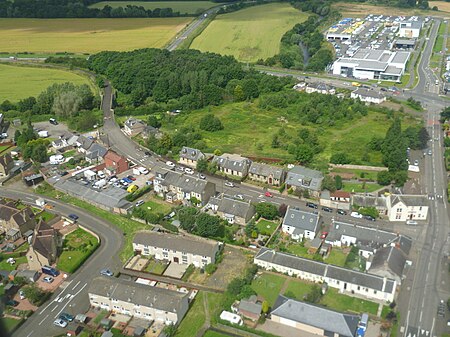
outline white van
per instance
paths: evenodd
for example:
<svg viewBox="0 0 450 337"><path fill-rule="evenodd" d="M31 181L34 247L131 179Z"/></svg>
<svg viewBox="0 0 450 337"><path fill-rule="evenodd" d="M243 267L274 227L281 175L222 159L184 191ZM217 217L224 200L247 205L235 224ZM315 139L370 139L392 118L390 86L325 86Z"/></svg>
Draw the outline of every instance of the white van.
<svg viewBox="0 0 450 337"><path fill-rule="evenodd" d="M414 226L418 225L418 222L414 220L407 220L406 223L408 225Z"/></svg>

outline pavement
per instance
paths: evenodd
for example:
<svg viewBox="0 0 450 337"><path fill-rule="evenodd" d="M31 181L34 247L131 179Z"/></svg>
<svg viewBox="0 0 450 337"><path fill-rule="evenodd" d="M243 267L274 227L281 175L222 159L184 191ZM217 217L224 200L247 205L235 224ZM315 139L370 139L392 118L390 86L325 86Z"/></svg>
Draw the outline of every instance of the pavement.
<svg viewBox="0 0 450 337"><path fill-rule="evenodd" d="M88 287L93 278L99 275L99 271L103 268L108 268L114 271L119 271L120 267L120 259L118 254L122 248L123 242L123 234L118 230L116 226L105 221L101 218L86 212L82 209L71 205L65 204L57 200L46 197L47 202L53 206L53 212L63 215L74 213L79 216L79 223L98 234L101 241L101 245L94 253L80 268L75 274L71 275L57 288L48 302L42 306L29 318L25 322L14 334L15 337L35 337L50 336L61 334L64 330L53 325L53 321L64 311L74 315L87 311L89 307L88 291ZM24 192L1 187L0 192L0 197L19 199L26 203L34 203L37 197L32 193Z"/></svg>

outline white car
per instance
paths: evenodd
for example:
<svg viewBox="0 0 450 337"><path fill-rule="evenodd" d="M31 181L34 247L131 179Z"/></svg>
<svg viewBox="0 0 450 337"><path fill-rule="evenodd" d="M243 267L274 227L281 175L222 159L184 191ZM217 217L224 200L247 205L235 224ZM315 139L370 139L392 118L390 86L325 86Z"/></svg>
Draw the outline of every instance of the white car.
<svg viewBox="0 0 450 337"><path fill-rule="evenodd" d="M203 180L206 179L206 176L202 174L200 174L199 173L198 178Z"/></svg>
<svg viewBox="0 0 450 337"><path fill-rule="evenodd" d="M25 299L26 298L25 294L23 290L20 290L19 292L19 296L21 300Z"/></svg>
<svg viewBox="0 0 450 337"><path fill-rule="evenodd" d="M357 212L353 212L349 215L352 217L357 218L363 218L363 215Z"/></svg>
<svg viewBox="0 0 450 337"><path fill-rule="evenodd" d="M15 259L13 258L8 258L6 261L8 264L13 265L16 263Z"/></svg>
<svg viewBox="0 0 450 337"><path fill-rule="evenodd" d="M169 161L168 160L165 164L170 167L173 168L176 166L173 162Z"/></svg>
<svg viewBox="0 0 450 337"><path fill-rule="evenodd" d="M144 204L144 201L142 200L140 200L136 202L136 207L138 207Z"/></svg>
<svg viewBox="0 0 450 337"><path fill-rule="evenodd" d="M414 226L418 225L418 222L413 220L407 220L406 223L407 225L411 225Z"/></svg>
<svg viewBox="0 0 450 337"><path fill-rule="evenodd" d="M67 321L66 321L62 319L59 318L57 319L52 323L55 325L59 327L65 328L68 324Z"/></svg>
<svg viewBox="0 0 450 337"><path fill-rule="evenodd" d="M191 175L194 174L194 170L193 170L190 168L186 168L185 170L185 174L186 173Z"/></svg>
<svg viewBox="0 0 450 337"><path fill-rule="evenodd" d="M140 173L145 175L149 173L149 170L144 167L140 166L142 167L139 167L138 169Z"/></svg>
<svg viewBox="0 0 450 337"><path fill-rule="evenodd" d="M231 187L234 187L234 184L232 182L226 181L224 184L225 186L233 188Z"/></svg>

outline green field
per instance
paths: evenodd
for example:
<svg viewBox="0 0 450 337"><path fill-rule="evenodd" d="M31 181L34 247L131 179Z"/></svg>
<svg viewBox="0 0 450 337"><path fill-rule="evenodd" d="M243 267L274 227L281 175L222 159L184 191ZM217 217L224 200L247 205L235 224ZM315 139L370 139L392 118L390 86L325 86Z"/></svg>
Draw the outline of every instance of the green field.
<svg viewBox="0 0 450 337"><path fill-rule="evenodd" d="M153 47L158 48L162 47L174 36L190 22L190 18L122 18L118 19L0 19L0 37L1 43L0 52L21 52L50 53L61 52L84 53L94 53L106 50L122 51Z"/></svg>
<svg viewBox="0 0 450 337"><path fill-rule="evenodd" d="M269 302L270 306L273 306L277 298L286 279L285 277L273 274L264 273L259 276L253 281L251 286L255 292Z"/></svg>
<svg viewBox="0 0 450 337"><path fill-rule="evenodd" d="M31 96L36 96L48 87L54 83L58 83L71 82L78 85L81 84L89 84L89 80L87 78L73 72L55 69L45 68L14 66L0 64L0 79L2 79L0 83L0 103L7 99L13 102Z"/></svg>
<svg viewBox="0 0 450 337"><path fill-rule="evenodd" d="M122 7L124 8L128 5L137 6L141 6L147 9L153 10L157 8L172 8L174 12L179 12L182 14L195 14L203 12L212 7L217 6L220 4L209 1L150 1L103 1L94 4L89 7L94 8L102 8L107 5L113 8Z"/></svg>
<svg viewBox="0 0 450 337"><path fill-rule="evenodd" d="M234 55L238 60L253 62L261 58L264 59L273 56L279 52L281 36L296 24L305 21L308 15L299 11L286 3L273 3L248 8L235 12L217 16L213 22L193 41L191 48L206 51L227 55Z"/></svg>

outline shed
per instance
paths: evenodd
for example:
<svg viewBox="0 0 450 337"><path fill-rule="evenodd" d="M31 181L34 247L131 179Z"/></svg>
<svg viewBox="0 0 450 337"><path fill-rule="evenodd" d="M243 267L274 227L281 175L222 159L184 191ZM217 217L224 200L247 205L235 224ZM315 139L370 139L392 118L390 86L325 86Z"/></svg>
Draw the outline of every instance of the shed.
<svg viewBox="0 0 450 337"><path fill-rule="evenodd" d="M100 324L103 328L108 329L111 327L113 322L109 319L107 318L103 318L100 322ZM112 333L111 336L112 337Z"/></svg>
<svg viewBox="0 0 450 337"><path fill-rule="evenodd" d="M322 244L322 240L318 237L317 237L310 241L310 247L308 249L308 254L313 254L317 253L317 252L320 248Z"/></svg>
<svg viewBox="0 0 450 337"><path fill-rule="evenodd" d="M138 326L134 329L134 337L139 337L143 335L144 335L145 331L144 327Z"/></svg>
<svg viewBox="0 0 450 337"><path fill-rule="evenodd" d="M84 323L86 322L88 317L86 315L82 314L77 314L75 318L76 323L77 322Z"/></svg>
<svg viewBox="0 0 450 337"><path fill-rule="evenodd" d="M103 337L114 337L113 333L110 331L106 331L100 336Z"/></svg>

